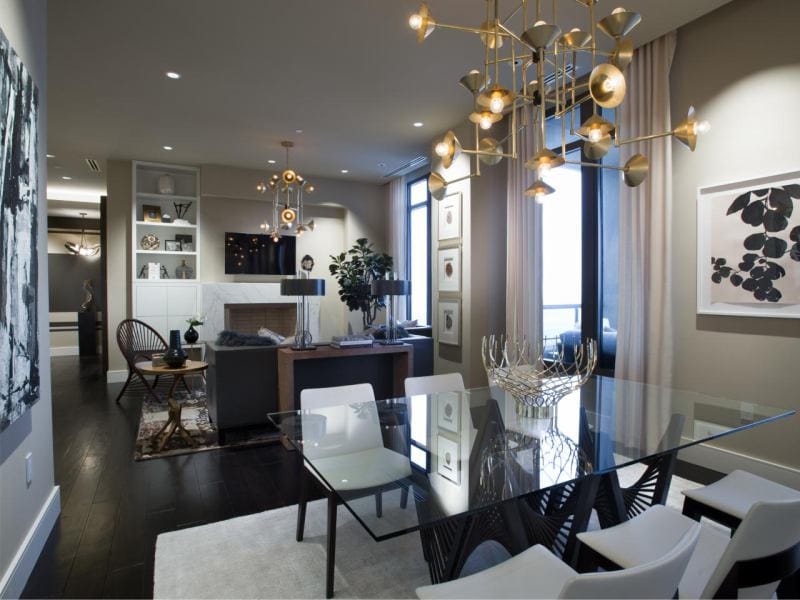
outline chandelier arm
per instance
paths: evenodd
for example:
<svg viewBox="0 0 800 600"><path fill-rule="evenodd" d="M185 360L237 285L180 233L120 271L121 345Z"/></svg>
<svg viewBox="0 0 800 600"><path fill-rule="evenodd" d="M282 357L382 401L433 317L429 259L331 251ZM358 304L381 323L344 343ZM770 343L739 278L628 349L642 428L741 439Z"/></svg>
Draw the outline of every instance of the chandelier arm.
<svg viewBox="0 0 800 600"><path fill-rule="evenodd" d="M672 136L675 133L671 130L664 132L642 136L638 136L631 138L620 140L615 140L615 146L620 146L659 138Z"/></svg>
<svg viewBox="0 0 800 600"><path fill-rule="evenodd" d="M565 159L564 163L571 164L586 167L598 168L614 170L621 171L627 171L626 167L622 167L614 165L610 165L599 163L582 161L570 160Z"/></svg>
<svg viewBox="0 0 800 600"><path fill-rule="evenodd" d="M495 31L491 29L487 29L465 26L447 24L436 22L436 28L447 29L487 35L494 35ZM502 37L511 37L506 32L497 32Z"/></svg>

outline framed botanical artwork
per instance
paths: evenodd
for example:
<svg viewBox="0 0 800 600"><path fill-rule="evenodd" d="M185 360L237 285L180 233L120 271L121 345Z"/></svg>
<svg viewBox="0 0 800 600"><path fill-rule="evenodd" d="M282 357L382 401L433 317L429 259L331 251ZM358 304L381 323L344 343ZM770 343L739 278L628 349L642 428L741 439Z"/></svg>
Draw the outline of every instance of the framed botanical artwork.
<svg viewBox="0 0 800 600"><path fill-rule="evenodd" d="M456 346L460 345L460 332L461 328L460 317L460 301L456 300L440 300L438 304L438 340L440 344L454 345Z"/></svg>
<svg viewBox="0 0 800 600"><path fill-rule="evenodd" d="M437 425L439 429L446 430L455 433L460 433L461 401L461 397L458 392L438 393L436 397L437 407Z"/></svg>
<svg viewBox="0 0 800 600"><path fill-rule="evenodd" d="M697 314L794 318L800 317L800 171L703 188L698 189L697 216Z"/></svg>
<svg viewBox="0 0 800 600"><path fill-rule="evenodd" d="M457 247L456 248L438 249L438 288L440 292L461 292L461 271L460 267L461 249Z"/></svg>
<svg viewBox="0 0 800 600"><path fill-rule="evenodd" d="M460 484L459 451L459 444L449 438L439 435L437 438L437 473L456 484Z"/></svg>
<svg viewBox="0 0 800 600"><path fill-rule="evenodd" d="M148 222L161 222L161 207L154 205L146 205L146 204L142 206L143 214L143 221Z"/></svg>
<svg viewBox="0 0 800 600"><path fill-rule="evenodd" d="M462 196L461 192L457 192L444 197L438 204L438 240L440 241L461 238L461 216Z"/></svg>

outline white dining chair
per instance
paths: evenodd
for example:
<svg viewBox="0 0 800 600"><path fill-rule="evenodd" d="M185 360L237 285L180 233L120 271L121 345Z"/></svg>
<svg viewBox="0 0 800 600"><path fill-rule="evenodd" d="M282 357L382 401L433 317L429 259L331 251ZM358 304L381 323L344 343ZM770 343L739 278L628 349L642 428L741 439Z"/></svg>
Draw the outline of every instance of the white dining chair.
<svg viewBox="0 0 800 600"><path fill-rule="evenodd" d="M755 502L762 501L800 500L800 493L796 490L742 470L735 470L718 481L708 486L683 491L684 497L683 514L696 520L705 517L720 523L735 530Z"/></svg>
<svg viewBox="0 0 800 600"><path fill-rule="evenodd" d="M770 598L782 580L791 576L800 568L800 501L757 502L750 508L731 539L725 531L714 525L703 524L698 542L679 587L681 598L751 597L756 598ZM581 555L588 549L617 567L628 568L639 565L668 548L684 532L697 526L697 522L667 507L656 506L616 527L578 534Z"/></svg>
<svg viewBox="0 0 800 600"><path fill-rule="evenodd" d="M673 597L697 541L700 526L696 522L694 527L688 529L677 540L674 546L661 555L646 563L632 568L608 572L579 573L563 562L543 546L537 545L499 564L469 576L444 583L417 588L416 595L421 599L492 598L498 599L513 598L596 598L603 599L656 598L668 599Z"/></svg>
<svg viewBox="0 0 800 600"><path fill-rule="evenodd" d="M314 437L304 442L303 454L306 461L313 461L313 468L305 461L301 480L296 537L298 543L303 540L308 493L308 473L312 475L320 482L326 495L328 507L326 597L331 598L333 594L333 579L335 559L335 542L338 495L331 489L356 493L363 491L365 496L375 494L376 510L380 518L382 507L381 495L384 490L401 488L401 507L405 508L409 489L398 482L411 476L409 457L384 447L377 407L372 386L368 384L353 385L302 390L300 396L301 413L304 435L308 432ZM324 417L324 431L320 431L319 417Z"/></svg>
<svg viewBox="0 0 800 600"><path fill-rule="evenodd" d="M419 377L410 377L405 379L405 395L409 396L461 391L465 390L463 379L460 373L448 373L436 375Z"/></svg>

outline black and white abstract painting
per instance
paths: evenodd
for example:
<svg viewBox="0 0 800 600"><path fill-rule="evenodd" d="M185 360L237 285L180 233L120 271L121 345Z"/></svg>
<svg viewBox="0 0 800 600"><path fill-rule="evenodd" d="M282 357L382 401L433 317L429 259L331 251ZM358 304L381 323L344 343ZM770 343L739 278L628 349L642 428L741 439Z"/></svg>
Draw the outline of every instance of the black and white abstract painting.
<svg viewBox="0 0 800 600"><path fill-rule="evenodd" d="M37 254L38 160L38 124L39 102L38 91L30 74L2 31L0 31L0 58L2 65L0 77L0 191L0 277L3 283L0 292L0 431L5 429L27 411L39 398L39 362L37 307L38 262Z"/></svg>
<svg viewBox="0 0 800 600"><path fill-rule="evenodd" d="M800 314L800 173L785 174L701 189L698 198L698 313L714 314L799 318Z"/></svg>

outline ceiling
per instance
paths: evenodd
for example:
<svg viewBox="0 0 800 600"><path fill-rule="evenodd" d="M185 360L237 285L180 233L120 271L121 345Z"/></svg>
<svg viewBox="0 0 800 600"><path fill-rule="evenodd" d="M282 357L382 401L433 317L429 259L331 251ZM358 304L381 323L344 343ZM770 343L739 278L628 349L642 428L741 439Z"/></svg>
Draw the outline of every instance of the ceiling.
<svg viewBox="0 0 800 600"><path fill-rule="evenodd" d="M94 158L104 170L106 159L137 159L184 164L219 164L273 170L266 160L284 161L281 139L295 140L292 163L303 174L375 182L386 181L382 176L427 151L432 136L464 120L471 107L470 95L456 83L461 75L482 64L483 47L474 35L438 29L420 46L406 23L419 4L416 0L92 0L48 2L48 146L48 198L65 200L97 199L105 190L105 175L90 173L83 159ZM626 0L625 7L642 13L644 19L632 36L638 46L722 5L729 0ZM484 3L479 0L429 0L430 10L438 22L477 26L483 19ZM565 30L586 22L586 8L572 0L559 0L559 23ZM506 15L518 2L501 0L501 12ZM614 4L598 3L598 15L610 13ZM181 80L167 79L165 71L179 72ZM416 120L425 123L420 129L411 126Z"/></svg>

